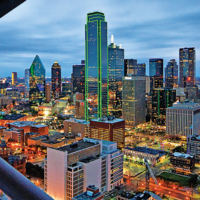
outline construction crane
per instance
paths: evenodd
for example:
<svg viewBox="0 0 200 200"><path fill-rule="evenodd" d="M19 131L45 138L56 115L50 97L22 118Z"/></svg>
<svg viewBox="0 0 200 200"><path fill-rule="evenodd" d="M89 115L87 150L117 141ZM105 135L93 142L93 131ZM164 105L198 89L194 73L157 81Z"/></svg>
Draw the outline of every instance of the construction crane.
<svg viewBox="0 0 200 200"><path fill-rule="evenodd" d="M151 169L149 164L146 157L145 159L144 157L144 161L146 166L146 191L149 192L149 182L150 174L153 179L156 185L158 185L158 183L153 173L152 169Z"/></svg>

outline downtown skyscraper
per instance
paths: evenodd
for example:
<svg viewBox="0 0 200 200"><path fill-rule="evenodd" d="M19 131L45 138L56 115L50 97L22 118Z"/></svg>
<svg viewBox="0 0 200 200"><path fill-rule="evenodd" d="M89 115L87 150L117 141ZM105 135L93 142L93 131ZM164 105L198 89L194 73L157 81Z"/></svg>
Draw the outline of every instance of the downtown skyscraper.
<svg viewBox="0 0 200 200"><path fill-rule="evenodd" d="M149 59L149 68L150 84L150 91L151 93L154 88L162 88L163 86L163 59L157 58L153 58Z"/></svg>
<svg viewBox="0 0 200 200"><path fill-rule="evenodd" d="M112 116L120 117L122 114L122 78L124 74L124 49L122 49L120 45L118 47L114 42L114 38L115 37L111 36L111 43L108 47L108 67L109 87L109 105L108 107L109 115L114 115Z"/></svg>
<svg viewBox="0 0 200 200"><path fill-rule="evenodd" d="M52 89L52 96L54 99L58 99L60 97L61 93L61 66L57 63L59 62L55 62L52 66L51 71L52 71L51 75L52 75L51 79Z"/></svg>
<svg viewBox="0 0 200 200"><path fill-rule="evenodd" d="M44 99L45 93L45 69L38 55L37 54L30 68L29 73L30 71L29 78L29 100L31 105L34 105L41 104L42 100Z"/></svg>
<svg viewBox="0 0 200 200"><path fill-rule="evenodd" d="M171 59L168 63L165 69L165 87L171 88L178 87L178 67L177 63L175 59Z"/></svg>
<svg viewBox="0 0 200 200"><path fill-rule="evenodd" d="M85 58L86 62L85 65L85 119L88 120L91 118L100 118L107 115L108 109L108 78L107 80L108 72L108 66L107 68L108 63L107 59L108 55L107 46L107 23L105 19L104 13L98 12L87 13L87 23L85 26Z"/></svg>
<svg viewBox="0 0 200 200"><path fill-rule="evenodd" d="M195 74L196 69L195 49L194 47L190 48L186 48L180 48L179 51L179 69L180 77L179 75L180 81L179 86L182 87L190 86L194 86L195 84L195 80L196 72Z"/></svg>
<svg viewBox="0 0 200 200"><path fill-rule="evenodd" d="M24 93L25 97L27 97L28 99L29 95L29 69L25 69L25 95Z"/></svg>

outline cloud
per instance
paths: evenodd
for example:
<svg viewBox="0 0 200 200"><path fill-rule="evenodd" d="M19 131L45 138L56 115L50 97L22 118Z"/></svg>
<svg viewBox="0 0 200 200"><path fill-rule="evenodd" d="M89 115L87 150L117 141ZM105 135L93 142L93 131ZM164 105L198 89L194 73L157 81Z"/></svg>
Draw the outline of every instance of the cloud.
<svg viewBox="0 0 200 200"><path fill-rule="evenodd" d="M101 11L105 13L106 20L108 23L108 45L110 42L110 35L114 34L116 44L121 44L125 51L125 57L138 59L138 62L146 62L148 67L148 59L152 57L163 57L165 66L170 59L175 58L178 62L178 54L179 48L187 46L188 47L194 46L196 49L197 67L200 64L198 48L200 48L199 23L200 14L199 12L200 6L198 1L180 0L175 1L143 0L140 1L132 0L123 1L119 0L104 0L100 1L94 0L84 0L86 1L75 0L71 2L63 0L56 1L42 0L35 0L33 1L27 1L15 9L0 20L0 60L1 76L10 76L12 71L18 71L19 76L24 76L24 69L29 68L36 54L39 55L46 69L47 76L51 75L51 66L56 60L62 66L62 76L71 76L72 68L72 64L79 64L81 60L85 58L84 45L86 16L88 12ZM200 75L200 69L197 68L197 75ZM6 68L10 70L2 70Z"/></svg>

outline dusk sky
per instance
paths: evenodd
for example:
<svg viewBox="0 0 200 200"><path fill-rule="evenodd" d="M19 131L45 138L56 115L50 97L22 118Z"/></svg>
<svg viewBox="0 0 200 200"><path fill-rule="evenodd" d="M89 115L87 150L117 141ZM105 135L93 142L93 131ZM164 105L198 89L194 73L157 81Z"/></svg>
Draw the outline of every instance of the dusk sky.
<svg viewBox="0 0 200 200"><path fill-rule="evenodd" d="M146 73L149 74L149 58L164 58L164 68L170 59L176 59L179 65L179 48L186 47L196 47L196 75L200 76L200 0L139 0L100 0L75 0L71 1L61 0L28 0L12 11L0 19L0 77L11 76L11 73L16 71L19 77L24 77L24 72L25 68L30 68L35 55L39 55L46 70L46 76L51 77L51 67L56 60L61 65L62 71L62 77L71 77L72 64L79 64L85 57L85 27L87 12L100 11L104 13L108 26L108 45L110 42L110 36L114 34L114 41L118 46L120 43L125 50L125 58L130 58L137 59L139 63L147 63Z"/></svg>

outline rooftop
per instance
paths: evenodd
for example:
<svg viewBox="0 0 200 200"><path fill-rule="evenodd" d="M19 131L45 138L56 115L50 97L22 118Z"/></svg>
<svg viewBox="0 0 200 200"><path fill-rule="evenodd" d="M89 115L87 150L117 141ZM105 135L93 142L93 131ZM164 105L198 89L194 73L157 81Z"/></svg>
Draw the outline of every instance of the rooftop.
<svg viewBox="0 0 200 200"><path fill-rule="evenodd" d="M136 147L134 148L127 147L123 148L126 149L139 152L143 153L147 153L150 154L155 155L159 154L161 156L165 154L165 152L160 150L153 149L145 147Z"/></svg>
<svg viewBox="0 0 200 200"><path fill-rule="evenodd" d="M196 111L194 110L199 110L200 108L200 104L198 103L183 103L177 102L173 104L173 107L166 108L169 109L178 109L191 110Z"/></svg>
<svg viewBox="0 0 200 200"><path fill-rule="evenodd" d="M97 142L96 144L91 142L81 140L81 141L74 143L70 145L68 145L61 147L60 147L56 149L62 151L66 151L69 153L67 154L73 153L77 151L78 151L89 148L93 146L97 145Z"/></svg>
<svg viewBox="0 0 200 200"><path fill-rule="evenodd" d="M177 152L174 152L172 155L176 157L185 158L192 158L194 157L188 154L181 153Z"/></svg>
<svg viewBox="0 0 200 200"><path fill-rule="evenodd" d="M29 121L17 121L9 123L11 125L16 127L20 127L29 126L37 124L37 122Z"/></svg>
<svg viewBox="0 0 200 200"><path fill-rule="evenodd" d="M96 122L111 123L115 123L124 121L124 119L115 118L114 116L107 116L109 117L104 117L96 119L92 119L90 120Z"/></svg>
<svg viewBox="0 0 200 200"><path fill-rule="evenodd" d="M3 120L17 120L21 118L27 116L25 115L18 114L14 114L12 115L5 115L3 116Z"/></svg>
<svg viewBox="0 0 200 200"><path fill-rule="evenodd" d="M67 122L72 122L77 123L84 124L87 125L85 124L90 124L90 122L84 120L74 119L76 118L72 118L68 120L64 120Z"/></svg>
<svg viewBox="0 0 200 200"><path fill-rule="evenodd" d="M37 125L32 125L32 127L38 128L47 127L48 125L39 124Z"/></svg>
<svg viewBox="0 0 200 200"><path fill-rule="evenodd" d="M146 192L142 193L140 192L136 194L134 194L127 192L123 192L119 195L117 195L131 200L146 200L150 198L152 196L150 194Z"/></svg>

